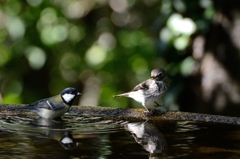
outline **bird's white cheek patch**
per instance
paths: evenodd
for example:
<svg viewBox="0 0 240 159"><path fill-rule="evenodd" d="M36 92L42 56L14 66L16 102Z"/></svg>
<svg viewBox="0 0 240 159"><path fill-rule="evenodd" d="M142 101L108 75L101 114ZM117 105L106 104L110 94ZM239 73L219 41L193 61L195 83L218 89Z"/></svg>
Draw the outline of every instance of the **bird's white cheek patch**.
<svg viewBox="0 0 240 159"><path fill-rule="evenodd" d="M68 102L72 100L75 96L76 95L70 94L65 94L62 96L65 101Z"/></svg>
<svg viewBox="0 0 240 159"><path fill-rule="evenodd" d="M65 137L61 142L65 144L69 144L74 142L73 141L71 138Z"/></svg>

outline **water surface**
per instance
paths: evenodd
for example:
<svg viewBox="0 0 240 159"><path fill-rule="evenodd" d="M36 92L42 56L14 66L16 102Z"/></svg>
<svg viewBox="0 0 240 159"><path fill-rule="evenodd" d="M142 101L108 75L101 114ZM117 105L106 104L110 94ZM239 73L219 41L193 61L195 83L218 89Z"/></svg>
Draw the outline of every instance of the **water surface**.
<svg viewBox="0 0 240 159"><path fill-rule="evenodd" d="M61 121L55 121L43 119L37 119L36 116L30 117L9 116L8 118L0 121L0 135L1 137L0 158L69 158L76 159L101 158L99 159L116 158L122 159L127 158L180 158L240 158L240 126L234 125L207 123L185 121L152 123L148 121L138 122L133 122L117 120L107 120L101 117L81 117L71 114L66 114Z"/></svg>

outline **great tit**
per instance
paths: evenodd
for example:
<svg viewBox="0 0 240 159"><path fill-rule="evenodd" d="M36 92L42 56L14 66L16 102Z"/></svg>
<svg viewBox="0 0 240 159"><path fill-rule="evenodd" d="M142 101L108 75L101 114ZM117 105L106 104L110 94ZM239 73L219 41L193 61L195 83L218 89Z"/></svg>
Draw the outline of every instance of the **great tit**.
<svg viewBox="0 0 240 159"><path fill-rule="evenodd" d="M72 104L76 96L82 95L74 88L66 88L59 95L44 99L38 101L27 106L21 107L8 108L10 109L8 110L29 110L36 113L41 117L47 119L51 119L58 118L65 114L68 111Z"/></svg>
<svg viewBox="0 0 240 159"><path fill-rule="evenodd" d="M67 131L67 133L66 131L62 137L59 142L64 149L69 150L73 149L78 146L79 146L79 143L75 141L75 140L70 132Z"/></svg>

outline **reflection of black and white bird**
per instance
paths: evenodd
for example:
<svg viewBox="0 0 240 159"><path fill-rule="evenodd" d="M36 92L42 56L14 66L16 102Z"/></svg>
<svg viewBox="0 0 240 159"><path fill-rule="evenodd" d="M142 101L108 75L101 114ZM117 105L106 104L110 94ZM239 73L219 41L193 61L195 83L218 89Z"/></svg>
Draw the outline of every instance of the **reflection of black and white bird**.
<svg viewBox="0 0 240 159"><path fill-rule="evenodd" d="M156 68L151 71L151 78L135 86L133 90L129 92L113 96L116 97L128 97L133 99L142 104L145 109L149 112L149 111L146 104L154 102L157 106L161 106L155 101L159 98L165 93L169 85L168 79L166 74L165 70L160 68Z"/></svg>
<svg viewBox="0 0 240 159"><path fill-rule="evenodd" d="M70 150L78 146L79 144L79 143L75 141L75 140L70 132L65 132L63 136L60 140L61 141L59 141L63 148L67 150Z"/></svg>
<svg viewBox="0 0 240 159"><path fill-rule="evenodd" d="M68 111L72 104L76 96L81 95L75 88L66 88L59 95L44 99L38 101L27 106L21 107L8 108L11 110L29 110L38 114L40 117L48 119L52 119L60 117L66 113Z"/></svg>
<svg viewBox="0 0 240 159"><path fill-rule="evenodd" d="M138 144L142 145L143 148L151 154L149 155L158 154L163 154L166 150L167 146L165 138L161 132L152 124L147 122L142 122L144 123L130 123L126 125L125 124L125 129L131 132L132 133L135 140Z"/></svg>

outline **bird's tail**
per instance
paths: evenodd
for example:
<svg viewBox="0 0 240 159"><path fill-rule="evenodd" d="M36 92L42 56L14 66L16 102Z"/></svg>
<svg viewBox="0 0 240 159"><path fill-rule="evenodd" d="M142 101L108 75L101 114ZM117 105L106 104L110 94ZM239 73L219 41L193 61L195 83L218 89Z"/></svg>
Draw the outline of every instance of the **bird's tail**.
<svg viewBox="0 0 240 159"><path fill-rule="evenodd" d="M7 108L7 110L26 110L33 111L33 113L36 109L34 106L30 105L28 106L27 106L19 107L21 106L17 107Z"/></svg>
<svg viewBox="0 0 240 159"><path fill-rule="evenodd" d="M124 93L122 94L115 95L112 97L129 97L129 93Z"/></svg>

